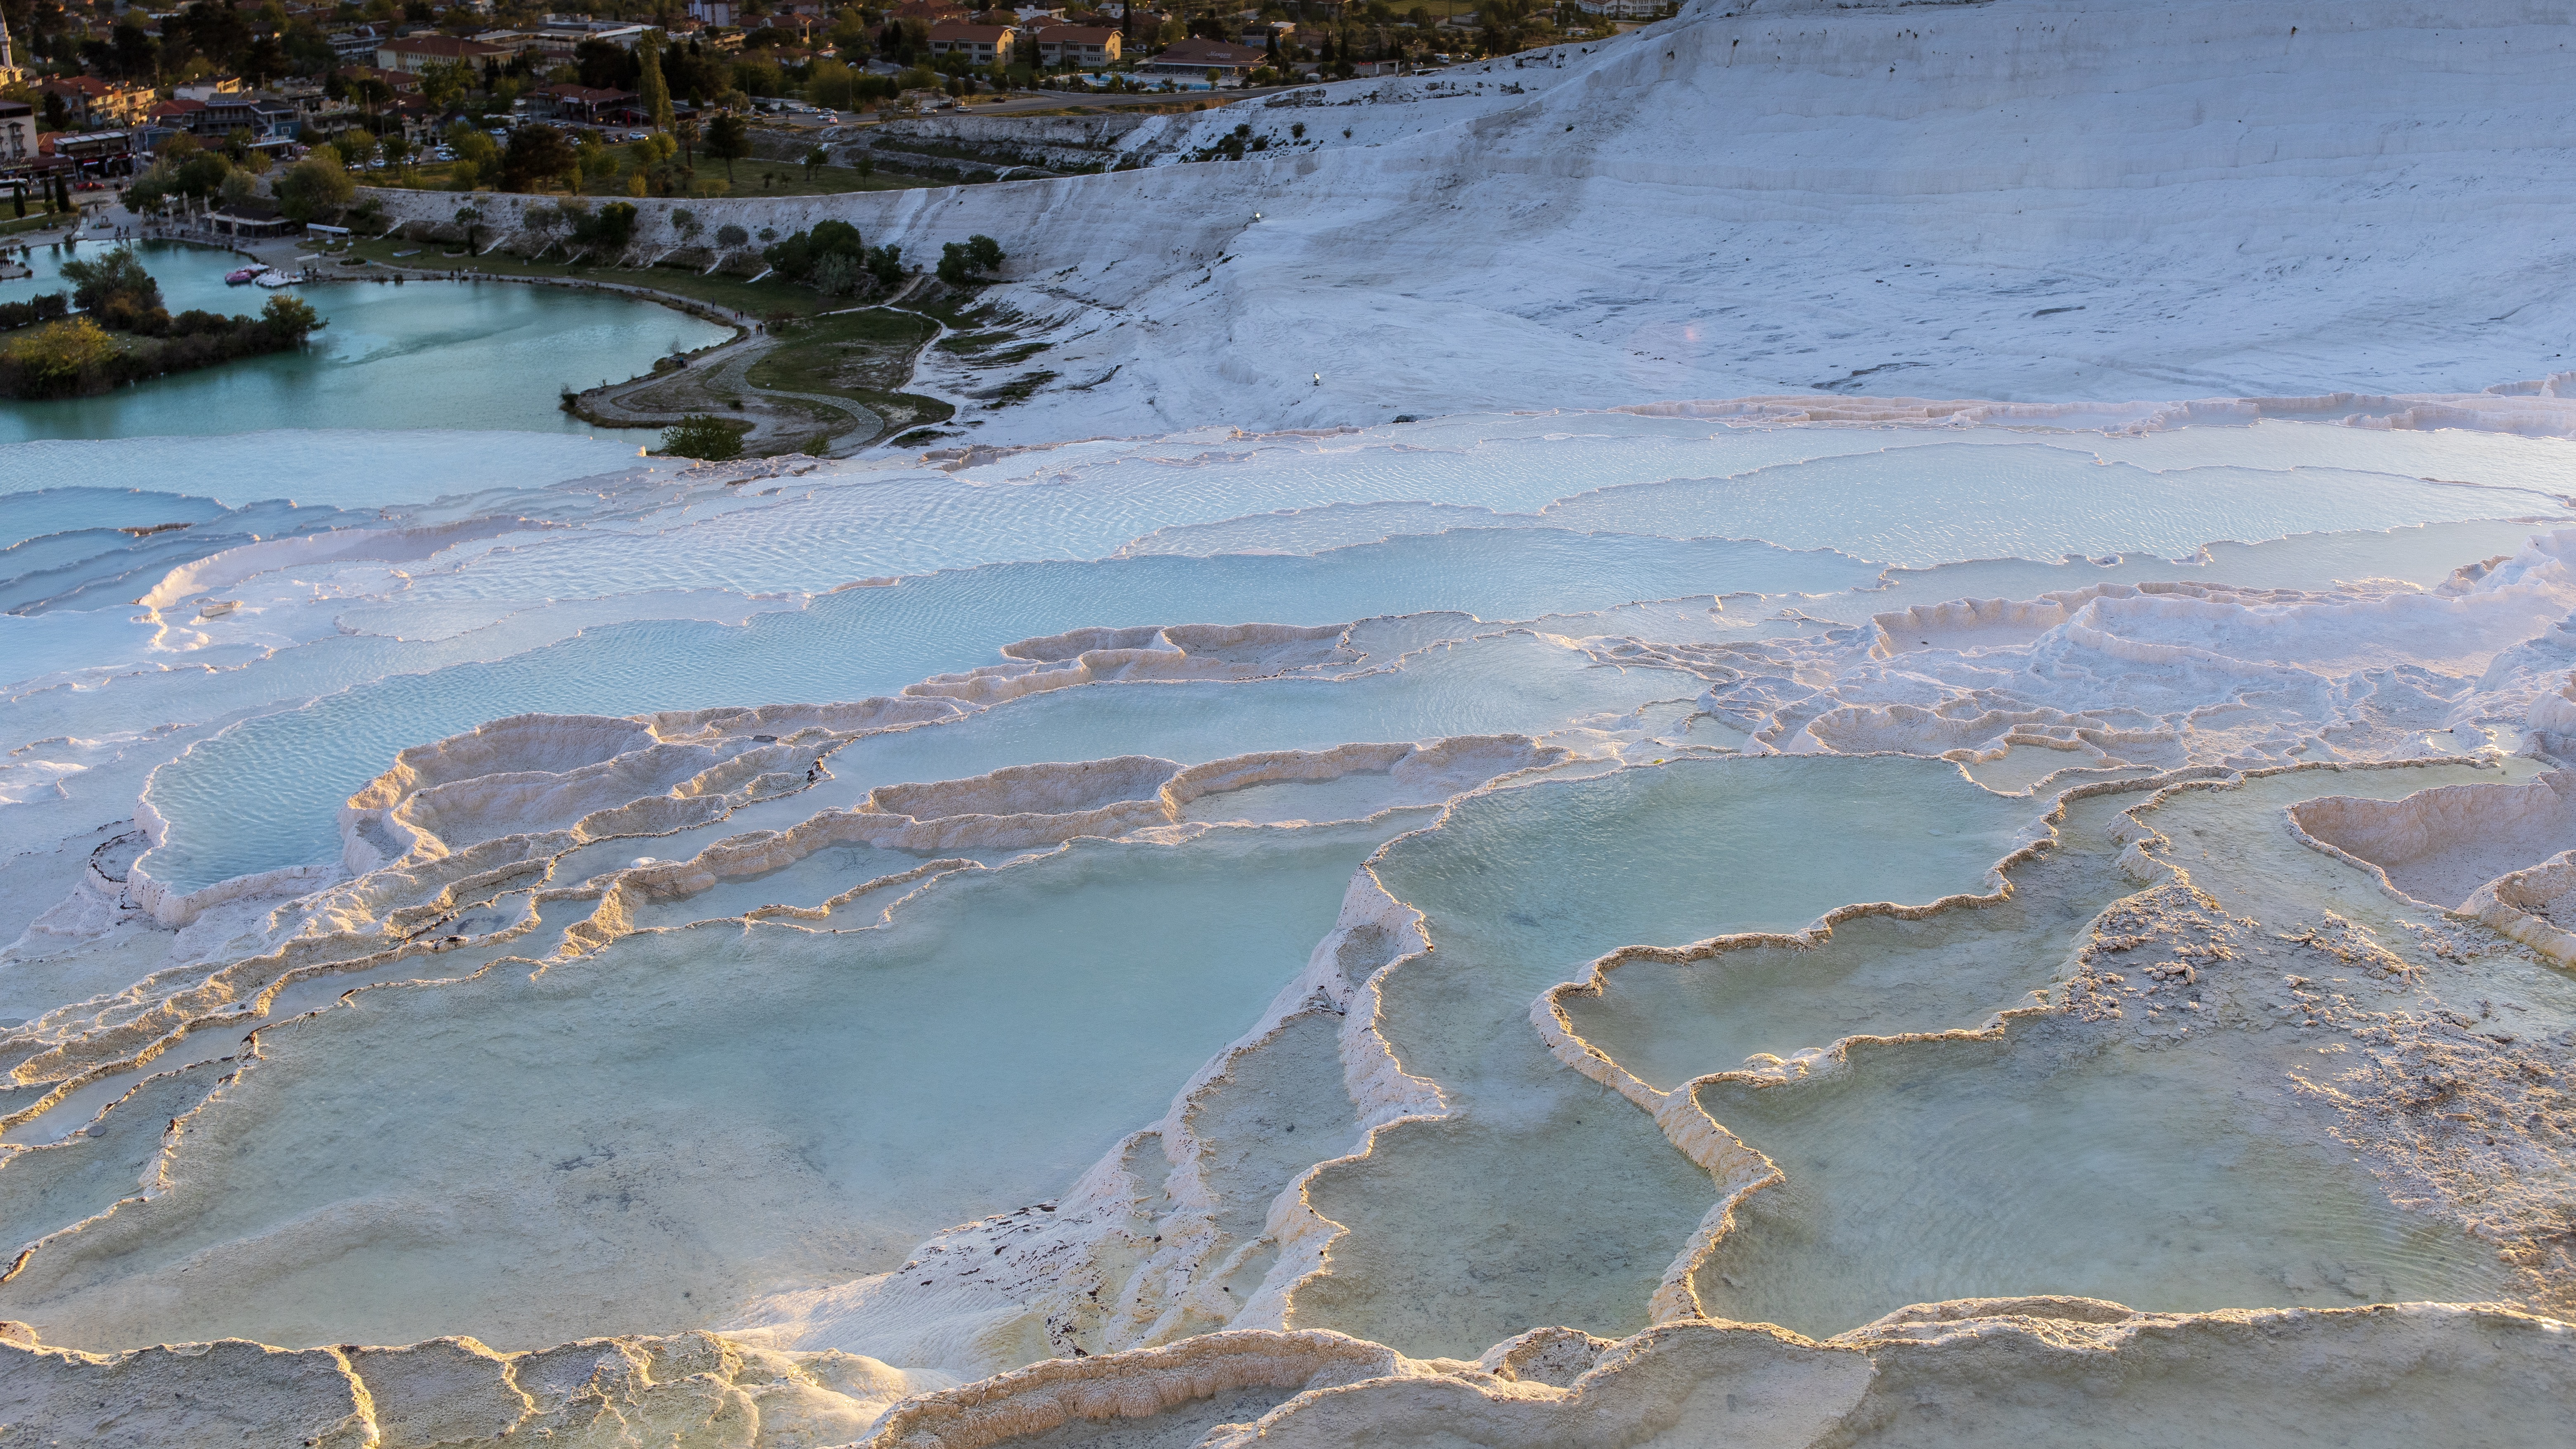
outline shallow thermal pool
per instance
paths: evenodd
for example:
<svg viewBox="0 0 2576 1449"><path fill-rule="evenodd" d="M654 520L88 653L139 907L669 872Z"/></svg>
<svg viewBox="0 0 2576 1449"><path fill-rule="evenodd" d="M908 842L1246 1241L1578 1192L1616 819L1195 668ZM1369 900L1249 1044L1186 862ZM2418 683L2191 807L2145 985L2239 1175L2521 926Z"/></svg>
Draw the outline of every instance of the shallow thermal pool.
<svg viewBox="0 0 2576 1449"><path fill-rule="evenodd" d="M1535 1327L1617 1337L1688 1319L1770 1323L1821 1339L1930 1301L2095 1298L2158 1311L2476 1301L2564 1314L2576 1290L2552 1227L2576 1200L2558 1154L2576 998L2544 931L2388 894L2375 866L2455 897L2564 845L2548 750L2576 717L2558 626L2576 606L2576 453L2559 441L2273 423L2125 436L2008 428L1736 428L1669 416L1468 416L1319 437L1198 433L954 459L679 467L571 436L383 431L0 445L0 800L16 849L0 866L0 1220L26 1254L0 1284L0 1314L85 1350L234 1336L295 1348L467 1336L505 1350L686 1329L922 1386L1247 1328L1328 1328L1411 1356L1470 1359ZM590 304L496 288L434 343L516 367L510 309ZM358 287L328 335L351 340L432 292ZM1256 1415L1288 1391L1264 1380L1210 1401Z"/></svg>

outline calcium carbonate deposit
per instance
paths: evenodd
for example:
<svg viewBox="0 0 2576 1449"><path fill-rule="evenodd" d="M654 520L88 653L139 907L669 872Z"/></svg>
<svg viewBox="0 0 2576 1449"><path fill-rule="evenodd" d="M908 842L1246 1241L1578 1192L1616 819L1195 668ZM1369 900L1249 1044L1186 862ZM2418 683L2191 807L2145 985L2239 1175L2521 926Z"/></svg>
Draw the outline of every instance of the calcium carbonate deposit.
<svg viewBox="0 0 2576 1449"><path fill-rule="evenodd" d="M1702 4L1607 44L1300 94L1319 145L1262 159L893 197L914 237L1047 219L996 292L1121 378L1036 398L933 450L695 465L577 439L299 432L0 448L0 1238L0 1440L142 1446L1458 1446L2557 1443L2576 1436L2576 734L2576 402L2562 401L2569 6Z"/></svg>

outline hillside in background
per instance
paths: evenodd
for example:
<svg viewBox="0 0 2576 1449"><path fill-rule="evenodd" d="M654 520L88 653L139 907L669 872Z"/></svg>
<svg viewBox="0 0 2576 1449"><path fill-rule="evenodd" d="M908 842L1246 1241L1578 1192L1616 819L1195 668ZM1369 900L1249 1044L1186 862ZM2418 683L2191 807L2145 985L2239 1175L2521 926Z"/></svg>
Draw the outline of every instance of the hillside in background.
<svg viewBox="0 0 2576 1449"><path fill-rule="evenodd" d="M2560 291L2576 102L2565 85L2572 6L2511 0L2299 6L2039 0L1886 6L1762 0L1705 5L1617 40L1400 80L1350 82L1157 123L1121 142L1145 168L1071 179L831 199L834 209L917 256L978 231L1005 241L1013 284L993 294L1046 327L1053 380L976 435L1017 441L1223 422L1265 427L1381 422L1399 414L1827 390L1890 396L2114 400L2320 392L2473 390L2562 368L2572 304ZM1192 164L1242 124L1266 150Z"/></svg>

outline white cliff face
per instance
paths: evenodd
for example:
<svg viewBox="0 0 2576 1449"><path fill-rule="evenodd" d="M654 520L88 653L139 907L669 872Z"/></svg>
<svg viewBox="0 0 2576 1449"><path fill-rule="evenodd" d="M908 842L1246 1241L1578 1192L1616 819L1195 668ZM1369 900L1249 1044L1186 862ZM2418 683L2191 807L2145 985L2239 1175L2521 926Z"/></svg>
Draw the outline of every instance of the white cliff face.
<svg viewBox="0 0 2576 1449"><path fill-rule="evenodd" d="M1614 39L1414 78L1334 84L1140 127L1123 144L1157 164L1111 175L805 201L717 203L727 218L786 231L835 214L920 259L975 232L995 235L1012 255L998 299L1047 327L1053 384L989 418L979 441L1154 432L1218 420L1258 428L1383 422L1397 415L1818 391L1947 398L2111 401L2330 392L2463 392L2565 369L2572 310L2561 289L2576 109L2563 87L2569 9L2557 4L2370 0L2318 9L2087 0L1885 5L1702 0L1675 19ZM1181 162L1242 125L1271 146L1240 161Z"/></svg>

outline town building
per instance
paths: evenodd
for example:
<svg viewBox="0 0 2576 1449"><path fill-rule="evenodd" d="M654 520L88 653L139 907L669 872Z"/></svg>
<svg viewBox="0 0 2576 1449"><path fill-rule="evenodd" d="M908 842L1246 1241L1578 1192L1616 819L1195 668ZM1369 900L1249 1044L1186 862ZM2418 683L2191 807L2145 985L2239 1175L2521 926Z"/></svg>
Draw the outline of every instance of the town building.
<svg viewBox="0 0 2576 1449"><path fill-rule="evenodd" d="M301 225L286 218L274 202L246 199L224 204L207 214L204 221L214 230L238 238L271 238L285 236L303 229Z"/></svg>
<svg viewBox="0 0 2576 1449"><path fill-rule="evenodd" d="M32 107L26 103L0 99L0 165L22 165L35 157L39 150L38 134Z"/></svg>
<svg viewBox="0 0 2576 1449"><path fill-rule="evenodd" d="M462 63L478 67L486 60L505 60L517 53L513 48L474 40L431 34L418 34L384 42L376 50L376 63L379 67L421 73L433 65Z"/></svg>
<svg viewBox="0 0 2576 1449"><path fill-rule="evenodd" d="M932 52L939 55L958 54L975 68L1011 64L1014 59L1018 32L1011 26L977 25L954 21L944 21L930 27L929 41Z"/></svg>
<svg viewBox="0 0 2576 1449"><path fill-rule="evenodd" d="M1190 37L1174 43L1140 67L1145 72L1173 75L1203 75L1212 69L1224 77L1238 79L1267 62L1264 49L1235 43Z"/></svg>
<svg viewBox="0 0 2576 1449"><path fill-rule="evenodd" d="M1039 64L1048 67L1104 68L1121 60L1123 40L1119 30L1058 24L1037 30L1034 37Z"/></svg>
<svg viewBox="0 0 2576 1449"><path fill-rule="evenodd" d="M86 177L108 177L134 174L141 146L138 132L130 130L109 130L76 134L63 132L54 138L54 153L73 164L77 174Z"/></svg>
<svg viewBox="0 0 2576 1449"><path fill-rule="evenodd" d="M640 111L641 96L635 92L559 83L540 86L528 91L529 113L535 119L550 119L591 124L640 124L646 119Z"/></svg>
<svg viewBox="0 0 2576 1449"><path fill-rule="evenodd" d="M76 127L85 129L138 124L148 115L156 97L150 87L122 85L88 76L49 77L35 83L32 89L40 108L46 96L60 96Z"/></svg>

